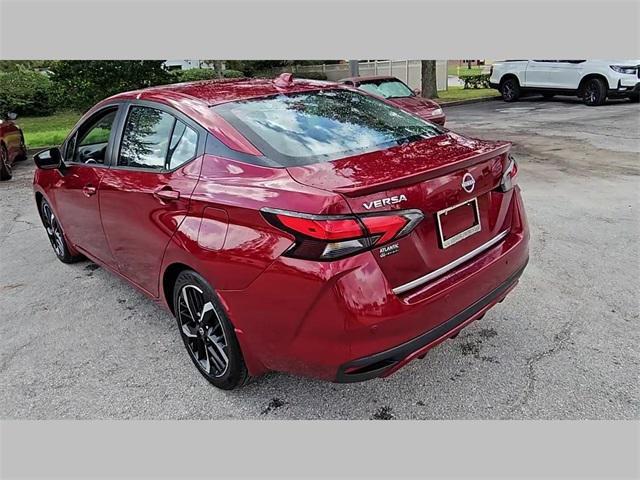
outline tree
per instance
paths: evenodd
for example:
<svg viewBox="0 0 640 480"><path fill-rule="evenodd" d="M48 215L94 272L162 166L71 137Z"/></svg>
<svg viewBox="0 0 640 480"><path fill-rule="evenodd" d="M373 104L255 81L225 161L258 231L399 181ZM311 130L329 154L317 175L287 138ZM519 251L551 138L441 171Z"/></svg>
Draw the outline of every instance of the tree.
<svg viewBox="0 0 640 480"><path fill-rule="evenodd" d="M218 78L221 79L223 78L223 70L222 65L223 67L223 62L220 60L215 60L214 63L216 73Z"/></svg>
<svg viewBox="0 0 640 480"><path fill-rule="evenodd" d="M104 98L120 92L138 89L170 82L172 77L163 67L163 61L151 61L147 60L135 61L95 61L59 61L52 64L51 69L53 73L52 80L63 89L65 96L65 102L68 107L85 108Z"/></svg>
<svg viewBox="0 0 640 480"><path fill-rule="evenodd" d="M422 80L421 85L422 83L421 95L426 98L438 98L437 92L436 69L436 60L422 60L421 62Z"/></svg>

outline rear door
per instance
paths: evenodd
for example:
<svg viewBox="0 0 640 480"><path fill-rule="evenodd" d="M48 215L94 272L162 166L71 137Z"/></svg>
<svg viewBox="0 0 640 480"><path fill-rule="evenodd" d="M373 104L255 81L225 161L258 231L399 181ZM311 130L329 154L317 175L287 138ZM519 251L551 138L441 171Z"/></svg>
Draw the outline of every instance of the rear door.
<svg viewBox="0 0 640 480"><path fill-rule="evenodd" d="M528 87L550 88L555 87L552 80L555 65L558 61L554 60L533 60L528 63L525 75L525 82L523 86Z"/></svg>
<svg viewBox="0 0 640 480"><path fill-rule="evenodd" d="M101 183L99 193L102 221L111 250L121 273L152 295L158 296L158 280L163 254L171 237L187 214L191 196L199 177L205 138L202 128L188 118L170 108L150 102L141 102L128 104L119 129L118 149L112 166L104 176Z"/></svg>

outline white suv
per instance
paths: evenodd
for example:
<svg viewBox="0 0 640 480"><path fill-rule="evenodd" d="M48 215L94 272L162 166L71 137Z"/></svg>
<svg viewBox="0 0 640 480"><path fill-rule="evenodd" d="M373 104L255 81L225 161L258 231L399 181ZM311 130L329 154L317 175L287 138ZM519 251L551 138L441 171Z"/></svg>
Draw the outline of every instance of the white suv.
<svg viewBox="0 0 640 480"><path fill-rule="evenodd" d="M551 98L556 94L569 95L581 97L586 105L594 106L603 104L607 98L629 97L633 102L638 102L640 91L640 60L509 60L495 63L491 68L490 87L499 90L504 100L508 102L517 100L524 93L540 93L546 98Z"/></svg>

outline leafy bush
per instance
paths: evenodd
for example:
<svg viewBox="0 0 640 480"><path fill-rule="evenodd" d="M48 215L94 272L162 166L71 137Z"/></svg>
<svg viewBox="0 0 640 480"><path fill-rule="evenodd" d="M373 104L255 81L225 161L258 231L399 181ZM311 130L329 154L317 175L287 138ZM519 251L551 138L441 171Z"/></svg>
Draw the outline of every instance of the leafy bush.
<svg viewBox="0 0 640 480"><path fill-rule="evenodd" d="M475 74L471 75L467 75L461 76L459 78L464 81L464 89L476 88L489 88L489 84L490 74Z"/></svg>
<svg viewBox="0 0 640 480"><path fill-rule="evenodd" d="M0 74L0 114L5 115L10 112L14 112L21 115L49 115L55 110L54 99L55 94L54 90L54 86L50 79L44 74L24 68L19 68L10 72Z"/></svg>
<svg viewBox="0 0 640 480"><path fill-rule="evenodd" d="M172 80L172 76L163 66L164 62L160 60L126 61L57 61L51 67L54 82L64 93L64 99L58 106L64 109L74 108L85 109L105 98L117 93L167 83Z"/></svg>
<svg viewBox="0 0 640 480"><path fill-rule="evenodd" d="M174 74L179 82L186 82L216 79L218 78L217 73L214 69L200 68L193 68L195 69L183 70L177 70Z"/></svg>
<svg viewBox="0 0 640 480"><path fill-rule="evenodd" d="M177 82L187 82L209 80L217 80L218 78L217 72L213 69L202 68L198 69L181 70L173 73ZM236 70L223 70L223 78L240 78L244 77L244 73Z"/></svg>
<svg viewBox="0 0 640 480"><path fill-rule="evenodd" d="M225 69L227 70L223 70L223 77L226 78L240 78L245 77L245 75L242 71L229 69Z"/></svg>

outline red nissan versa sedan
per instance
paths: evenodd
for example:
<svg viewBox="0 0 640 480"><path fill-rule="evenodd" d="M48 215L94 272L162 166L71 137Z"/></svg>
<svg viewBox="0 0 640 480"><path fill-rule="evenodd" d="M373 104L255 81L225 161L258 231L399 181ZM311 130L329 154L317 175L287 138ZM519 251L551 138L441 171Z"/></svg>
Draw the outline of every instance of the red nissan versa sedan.
<svg viewBox="0 0 640 480"><path fill-rule="evenodd" d="M62 146L36 155L35 199L53 249L65 264L85 256L117 274L172 310L190 358L202 374L217 387L229 390L270 369L341 382L353 382L388 375L482 316L515 286L528 260L528 228L516 179L517 167L509 152L510 144L466 138L422 120L365 93L335 83L293 80L289 73L274 80L262 79L185 83L120 94L100 102L84 115Z"/></svg>
<svg viewBox="0 0 640 480"><path fill-rule="evenodd" d="M410 112L428 121L444 126L446 118L440 105L432 100L420 97L417 93L413 91L403 82L397 78L392 76L364 76L360 77L351 77L340 80L340 83L347 85L352 86L385 99L390 103Z"/></svg>

